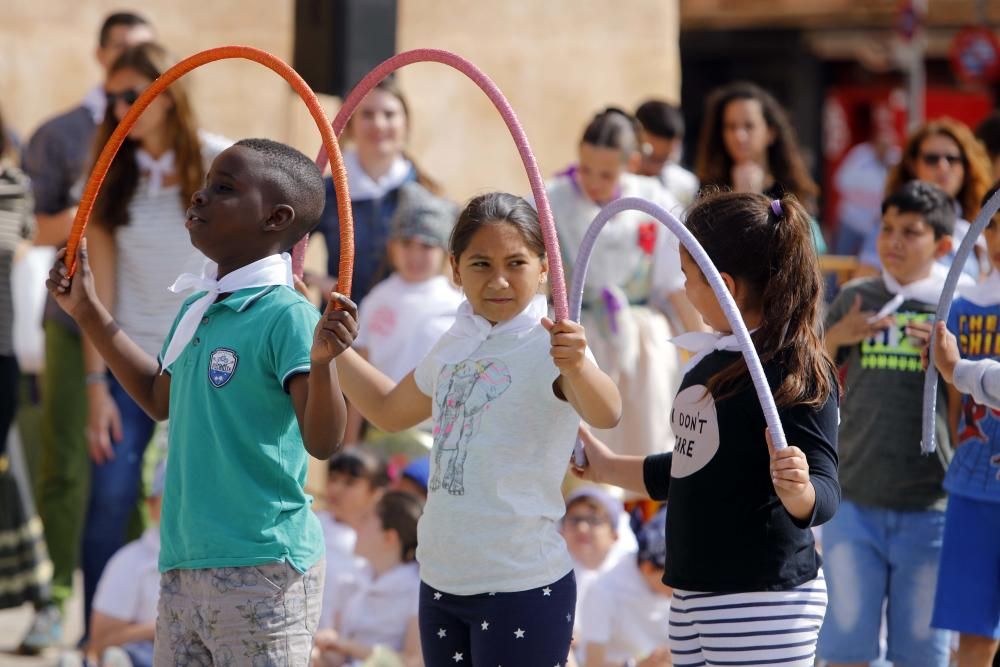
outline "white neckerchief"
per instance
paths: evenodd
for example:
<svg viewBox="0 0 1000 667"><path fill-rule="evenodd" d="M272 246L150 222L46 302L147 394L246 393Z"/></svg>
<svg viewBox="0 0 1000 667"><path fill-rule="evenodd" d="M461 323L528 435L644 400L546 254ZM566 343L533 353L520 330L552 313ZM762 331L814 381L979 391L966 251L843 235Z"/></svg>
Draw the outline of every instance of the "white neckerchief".
<svg viewBox="0 0 1000 667"><path fill-rule="evenodd" d="M960 295L967 300L976 305L982 307L988 307L1000 304L1000 270L994 269L990 274L979 283L971 286L965 287L960 291Z"/></svg>
<svg viewBox="0 0 1000 667"><path fill-rule="evenodd" d="M714 351L740 351L741 347L737 338L734 334L723 334L715 332L689 332L669 339L669 342L694 354L692 358L686 363L682 370L682 376L693 368L703 359Z"/></svg>
<svg viewBox="0 0 1000 667"><path fill-rule="evenodd" d="M927 304L937 304L940 298L949 269L945 266L935 262L932 266L930 274L925 278L913 282L906 285L902 285L886 271L882 271L882 278L886 288L894 297L883 306L869 321L873 322L893 314L900 308L905 301L912 300ZM964 287L971 284L971 278L964 275L959 278L959 285Z"/></svg>
<svg viewBox="0 0 1000 667"><path fill-rule="evenodd" d="M166 370L178 358L194 335L204 314L220 294L234 292L242 289L275 285L293 286L291 257L286 253L279 255L271 255L229 273L220 280L216 280L218 266L214 262L206 261L201 276L189 273L181 274L169 289L175 293L191 290L200 291L205 290L206 294L191 305L179 322L170 341L162 362L162 369Z"/></svg>
<svg viewBox="0 0 1000 667"><path fill-rule="evenodd" d="M89 111L95 125L99 125L103 120L106 112L107 100L106 94L102 85L97 85L89 90L80 104Z"/></svg>
<svg viewBox="0 0 1000 667"><path fill-rule="evenodd" d="M540 320L548 314L546 296L536 295L527 307L510 320L492 325L484 318L475 314L469 301L464 299L457 310L455 324L443 335L451 340L440 346L436 358L444 364L454 364L468 358L489 338L503 334L521 335L540 325Z"/></svg>
<svg viewBox="0 0 1000 667"><path fill-rule="evenodd" d="M140 170L146 172L148 177L149 195L158 195L162 189L164 178L172 174L174 169L175 155L174 150L168 150L158 158L153 157L143 149L139 148L135 152L135 159Z"/></svg>
<svg viewBox="0 0 1000 667"><path fill-rule="evenodd" d="M345 151L343 155L344 163L348 178L348 187L352 200L368 200L382 198L389 192L398 188L409 179L412 166L410 162L402 157L397 157L387 173L376 180L367 174L361 164L356 151Z"/></svg>

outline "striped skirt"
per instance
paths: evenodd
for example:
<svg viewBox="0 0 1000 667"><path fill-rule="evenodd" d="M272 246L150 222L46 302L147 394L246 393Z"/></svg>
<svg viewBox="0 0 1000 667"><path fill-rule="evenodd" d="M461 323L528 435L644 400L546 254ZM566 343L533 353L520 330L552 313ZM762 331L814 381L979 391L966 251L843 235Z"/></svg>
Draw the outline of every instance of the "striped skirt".
<svg viewBox="0 0 1000 667"><path fill-rule="evenodd" d="M670 646L674 667L774 665L794 667L810 667L814 664L816 643L827 605L827 590L821 570L817 578L787 591L738 593L732 594L695 592L674 589L670 614Z"/></svg>

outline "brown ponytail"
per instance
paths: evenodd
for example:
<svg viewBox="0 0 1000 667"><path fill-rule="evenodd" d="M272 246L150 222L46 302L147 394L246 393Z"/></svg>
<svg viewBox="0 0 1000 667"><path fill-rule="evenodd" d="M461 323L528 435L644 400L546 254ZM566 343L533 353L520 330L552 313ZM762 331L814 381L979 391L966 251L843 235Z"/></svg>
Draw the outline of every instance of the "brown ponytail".
<svg viewBox="0 0 1000 667"><path fill-rule="evenodd" d="M762 310L762 324L752 336L762 364L776 359L783 365L784 377L775 391L775 401L780 408L795 405L821 406L837 388L832 363L818 335L819 306L822 293L822 280L812 236L810 215L793 195L775 201L756 193L715 192L705 195L688 212L686 225L704 248L719 271L746 282L758 297L746 305ZM716 398L732 395L750 381L745 362L742 358L711 378L707 387Z"/></svg>

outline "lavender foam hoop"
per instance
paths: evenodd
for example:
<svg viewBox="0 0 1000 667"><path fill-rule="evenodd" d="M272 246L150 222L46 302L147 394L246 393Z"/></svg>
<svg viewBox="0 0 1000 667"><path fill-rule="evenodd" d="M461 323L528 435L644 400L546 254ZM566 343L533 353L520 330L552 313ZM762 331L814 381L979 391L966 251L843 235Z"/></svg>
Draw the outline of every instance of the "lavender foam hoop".
<svg viewBox="0 0 1000 667"><path fill-rule="evenodd" d="M966 262L978 239L1000 207L1000 192L996 192L984 205L962 241L950 267L935 314L935 321L947 320L958 282ZM936 413L938 374L934 361L934 342L935 334L932 332L929 350L929 361L924 383L923 398L921 451L926 454L934 452L936 448Z"/></svg>
<svg viewBox="0 0 1000 667"><path fill-rule="evenodd" d="M602 208L590 225L581 244L574 267L572 284L569 291L570 301L570 318L579 322L585 281L594 246L605 224L616 215L626 210L637 210L652 216L674 233L702 271L713 290L736 337L745 360L776 450L788 446L773 397L756 350L734 300L725 285L718 271L700 244L685 226L663 208L644 199L633 197L625 197L615 201Z"/></svg>

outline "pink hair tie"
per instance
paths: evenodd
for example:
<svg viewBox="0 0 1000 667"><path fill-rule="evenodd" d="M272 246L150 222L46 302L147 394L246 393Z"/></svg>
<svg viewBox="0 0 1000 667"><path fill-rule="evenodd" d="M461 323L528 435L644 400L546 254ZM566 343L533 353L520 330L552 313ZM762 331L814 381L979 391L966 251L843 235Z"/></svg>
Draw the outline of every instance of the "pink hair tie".
<svg viewBox="0 0 1000 667"><path fill-rule="evenodd" d="M783 217L783 211L780 200L775 199L771 201L770 207L775 216L779 218Z"/></svg>

